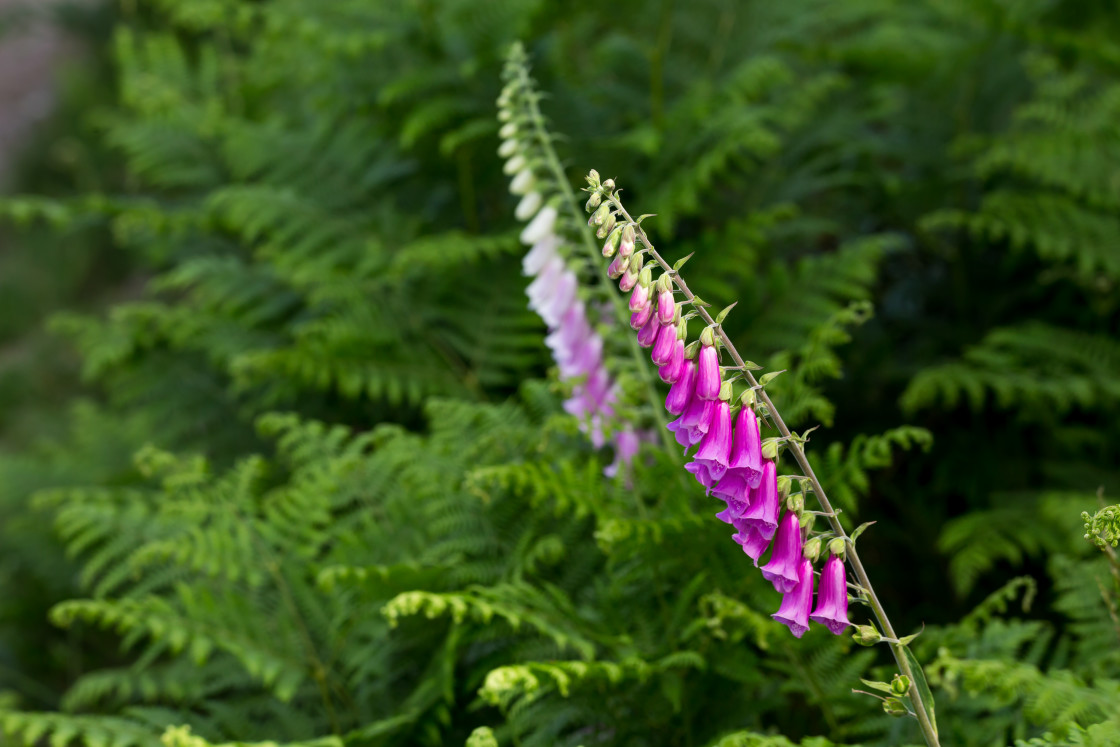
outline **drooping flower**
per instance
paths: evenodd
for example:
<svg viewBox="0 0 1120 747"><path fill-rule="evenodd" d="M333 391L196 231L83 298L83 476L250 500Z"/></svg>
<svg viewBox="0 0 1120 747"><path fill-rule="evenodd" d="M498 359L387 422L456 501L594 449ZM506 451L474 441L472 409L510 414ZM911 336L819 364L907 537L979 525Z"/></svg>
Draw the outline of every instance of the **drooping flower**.
<svg viewBox="0 0 1120 747"><path fill-rule="evenodd" d="M663 382L672 384L677 381L683 369L684 363L684 350L685 348L684 341L678 337L674 344L670 360L660 367L658 373L660 378Z"/></svg>
<svg viewBox="0 0 1120 747"><path fill-rule="evenodd" d="M758 489L752 493L752 501L748 509L741 518L755 528L760 534L769 539L773 537L778 524L778 518L780 509L779 498L776 481L776 466L772 460L765 460L763 466L763 475Z"/></svg>
<svg viewBox="0 0 1120 747"><path fill-rule="evenodd" d="M791 632L795 637L800 638L809 629L809 610L812 602L814 578L812 565L809 560L800 557L795 574L796 581L793 586L783 593L783 599L779 609L771 618L788 626Z"/></svg>
<svg viewBox="0 0 1120 747"><path fill-rule="evenodd" d="M635 312L645 307L650 305L650 288L648 284L639 283L634 289L630 297L628 305L631 312Z"/></svg>
<svg viewBox="0 0 1120 747"><path fill-rule="evenodd" d="M751 487L740 471L732 470L727 470L720 479L718 484L712 491L714 495L729 504L733 502L743 505L739 515L752 503L751 492Z"/></svg>
<svg viewBox="0 0 1120 747"><path fill-rule="evenodd" d="M844 560L834 553L826 561L821 573L821 580L815 609L809 617L812 621L825 625L834 635L840 635L851 624L848 619L848 599Z"/></svg>
<svg viewBox="0 0 1120 747"><path fill-rule="evenodd" d="M640 276L640 262L631 257L631 261L619 281L619 287L622 292L629 292L636 285Z"/></svg>
<svg viewBox="0 0 1120 747"><path fill-rule="evenodd" d="M718 353L714 345L702 344L699 353L698 374L696 386L696 396L705 400L713 400L717 398L722 384L719 367Z"/></svg>
<svg viewBox="0 0 1120 747"><path fill-rule="evenodd" d="M716 404L706 433L694 458L695 461L706 464L712 479L717 481L722 478L727 469L732 437L730 406L726 400L718 400Z"/></svg>
<svg viewBox="0 0 1120 747"><path fill-rule="evenodd" d="M515 217L519 220L527 220L536 214L542 203L542 198L539 192L533 191L523 196L515 209Z"/></svg>
<svg viewBox="0 0 1120 747"><path fill-rule="evenodd" d="M761 441L757 416L752 408L745 403L740 410L735 422L734 433L734 442L728 466L730 470L742 471L751 487L758 487L762 477Z"/></svg>
<svg viewBox="0 0 1120 747"><path fill-rule="evenodd" d="M658 322L662 324L658 332L651 354L652 361L659 366L664 365L671 359L677 338L677 327L671 323L662 323L659 315Z"/></svg>
<svg viewBox="0 0 1120 747"><path fill-rule="evenodd" d="M518 172L511 182L510 187L510 193L517 195L523 195L529 192L533 186L534 180L532 171L527 167Z"/></svg>
<svg viewBox="0 0 1120 747"><path fill-rule="evenodd" d="M522 260L523 274L528 276L537 275L552 258L557 257L557 250L560 244L560 239L556 236L550 234L536 242Z"/></svg>
<svg viewBox="0 0 1120 747"><path fill-rule="evenodd" d="M553 235L553 228L558 215L556 208L546 204L524 228L520 236L521 243L528 245L533 245L547 236Z"/></svg>
<svg viewBox="0 0 1120 747"><path fill-rule="evenodd" d="M707 464L695 461L693 461L685 464L685 470L694 475L698 482L705 487L706 492L711 488L715 481L710 472Z"/></svg>
<svg viewBox="0 0 1120 747"><path fill-rule="evenodd" d="M695 360L688 359L683 362L679 377L670 389L665 402L666 409L672 414L678 416L684 413L692 397L695 382L696 370Z"/></svg>
<svg viewBox="0 0 1120 747"><path fill-rule="evenodd" d="M757 568L759 559L766 551L771 544L771 540L763 536L752 526L744 526L731 538L743 548L744 553L749 556ZM734 520L732 524L738 524Z"/></svg>
<svg viewBox="0 0 1120 747"><path fill-rule="evenodd" d="M647 349L653 345L660 330L660 323L656 314L651 314L647 321L638 332L637 339L640 346Z"/></svg>
<svg viewBox="0 0 1120 747"><path fill-rule="evenodd" d="M611 279L617 279L622 277L629 265L629 259L617 255L612 261L608 267L607 274Z"/></svg>
<svg viewBox="0 0 1120 747"><path fill-rule="evenodd" d="M667 425L668 429L674 432L677 442L687 448L699 443L707 432L712 413L715 407L715 402L711 400L702 400L694 396L690 400L689 406L681 417Z"/></svg>
<svg viewBox="0 0 1120 747"><path fill-rule="evenodd" d="M622 429L614 438L615 458L613 462L604 469L604 474L608 477L616 477L622 465L628 464L639 451L641 440L637 432L630 428Z"/></svg>
<svg viewBox="0 0 1120 747"><path fill-rule="evenodd" d="M661 289L658 294L658 315L661 322L666 325L671 324L676 314L676 305L674 301L672 291L668 289Z"/></svg>
<svg viewBox="0 0 1120 747"><path fill-rule="evenodd" d="M631 314L630 323L631 328L635 330L639 330L654 316L651 303Z"/></svg>
<svg viewBox="0 0 1120 747"><path fill-rule="evenodd" d="M798 582L798 570L803 557L802 552L803 544L799 517L795 511L787 511L780 522L774 542L774 551L770 560L762 569L762 575L774 585L775 589L781 593L786 593L792 590Z"/></svg>

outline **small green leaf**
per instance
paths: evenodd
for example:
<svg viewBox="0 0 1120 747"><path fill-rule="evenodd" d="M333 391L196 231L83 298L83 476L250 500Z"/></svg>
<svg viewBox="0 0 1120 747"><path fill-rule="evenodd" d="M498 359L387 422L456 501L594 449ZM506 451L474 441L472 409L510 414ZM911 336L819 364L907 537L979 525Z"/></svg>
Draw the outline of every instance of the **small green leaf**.
<svg viewBox="0 0 1120 747"><path fill-rule="evenodd" d="M752 371L755 370L759 370L763 367L751 361L746 360L742 367L744 370L748 370Z"/></svg>
<svg viewBox="0 0 1120 747"><path fill-rule="evenodd" d="M899 639L899 643L905 646L909 644L924 632L924 623L921 630L916 633Z"/></svg>
<svg viewBox="0 0 1120 747"><path fill-rule="evenodd" d="M860 678L860 681L866 686L884 693L893 694L893 692L889 683L878 681L872 681Z"/></svg>
<svg viewBox="0 0 1120 747"><path fill-rule="evenodd" d="M696 306L701 307L710 307L710 304L703 300L698 296L694 295L691 303Z"/></svg>
<svg viewBox="0 0 1120 747"><path fill-rule="evenodd" d="M862 533L876 522L872 521L861 524L861 525L854 530L854 532L850 536L850 542L854 545L856 541Z"/></svg>
<svg viewBox="0 0 1120 747"><path fill-rule="evenodd" d="M777 371L768 373L764 375L759 378L759 384L764 387L771 381L781 374L785 372L785 370L780 370L782 371Z"/></svg>
<svg viewBox="0 0 1120 747"><path fill-rule="evenodd" d="M654 217L657 215L655 214L642 214L635 220L636 224L640 225L644 219Z"/></svg>
<svg viewBox="0 0 1120 747"><path fill-rule="evenodd" d="M673 272L679 271L685 264L694 254L693 252L679 259L673 264L672 268Z"/></svg>
<svg viewBox="0 0 1120 747"><path fill-rule="evenodd" d="M715 322L718 324L722 323L732 309L737 305L737 301L722 309L715 318Z"/></svg>

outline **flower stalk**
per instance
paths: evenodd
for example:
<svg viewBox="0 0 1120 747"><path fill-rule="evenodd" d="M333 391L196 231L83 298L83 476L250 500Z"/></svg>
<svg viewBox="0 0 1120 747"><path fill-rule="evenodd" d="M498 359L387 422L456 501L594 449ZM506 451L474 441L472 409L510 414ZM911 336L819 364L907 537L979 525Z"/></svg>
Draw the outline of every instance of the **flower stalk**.
<svg viewBox="0 0 1120 747"><path fill-rule="evenodd" d="M848 535L804 452L805 437L792 433L764 389L772 375L755 379L753 368L740 354L722 327L724 312L714 319L703 302L698 300L678 271L664 259L641 226L641 219L635 220L622 204L613 180L600 181L597 172L592 171L588 178L590 191L600 213L606 206L611 217L627 231L633 228L635 241L640 247L634 258L646 251L663 273L652 296L659 299L679 295L707 325L699 341L699 351L689 345L690 358L697 357L695 398L677 423L677 440L686 446L697 443L696 431L689 431L691 411L702 405L711 405L721 395L719 349L726 350L733 362L734 379L741 377L748 386L751 400L761 406L762 416L770 421L780 434L780 439L768 440L762 447L762 457L771 460L777 456L779 446L792 454L803 474L797 478L804 492L811 491L820 507L820 512L803 512L808 523L818 515L826 518L834 538L842 541L842 553L857 579L861 594L870 607L882 632L872 629L879 640L888 642L900 673L907 683L922 682L923 688L909 683L906 693L914 707L912 712L929 747L940 747L933 715L933 702L920 667L908 648L909 639L899 639L858 555L853 537ZM775 618L787 623L797 637L807 629L809 601L803 586L812 586L811 560L799 565L795 558L782 558L795 569L799 580L804 574L805 564L809 566L809 584L794 584L786 581L786 568L777 576L782 583L780 590L789 592ZM765 549L765 539L756 535L757 526L735 516L731 505L719 518L737 525L746 552L756 561ZM711 490L713 477L705 472L699 460L689 467L707 489ZM859 626L855 638L874 643L863 629L871 626ZM831 594L838 582L834 575L828 582ZM763 476L762 496L767 494L766 486L771 478ZM772 475L773 461L766 461L764 469ZM787 492L791 481L786 478L780 482ZM785 536L790 537L795 528L788 527ZM676 305L675 317L680 318L680 305ZM794 506L789 506L786 516L794 513ZM647 324L660 319L655 313ZM752 510L757 513L761 506L752 504ZM766 528L775 517L767 516ZM783 553L792 552L791 548L782 548ZM682 433L691 433L691 437L682 438ZM795 512L802 515L800 503ZM799 533L795 544L802 544Z"/></svg>

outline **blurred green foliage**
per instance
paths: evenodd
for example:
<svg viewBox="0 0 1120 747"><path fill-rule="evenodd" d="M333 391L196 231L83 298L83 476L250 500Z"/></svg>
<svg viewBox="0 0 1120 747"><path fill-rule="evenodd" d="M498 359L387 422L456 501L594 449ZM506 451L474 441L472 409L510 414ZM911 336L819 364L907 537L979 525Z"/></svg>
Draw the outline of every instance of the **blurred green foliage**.
<svg viewBox="0 0 1120 747"><path fill-rule="evenodd" d="M785 374L769 387L791 426L826 425L809 444L823 481L852 521L876 520L860 549L896 626L924 633L915 644L933 679L943 744L1114 744L1120 741L1120 642L1114 556L1083 540L1081 513L1120 490L1120 294L1119 18L1106 2L892 2L888 0L575 4L539 2L128 0L114 15L111 85L93 69L64 96L64 120L18 196L0 202L10 247L0 259L0 468L3 731L29 743L190 747L250 741L356 744L910 744L918 733L851 690L859 677L890 679L888 659L817 630L798 642L767 617L779 601L709 514L715 509L669 455L646 449L632 483L602 479L602 463L558 406L540 323L525 306L512 204L498 158L494 107L503 55L515 39L525 40L573 181L590 167L617 179L672 259L694 251L688 283L717 307L739 301L725 326L747 356ZM919 430L934 434L929 452L897 453ZM77 366L62 339L80 353L84 400L75 400Z"/></svg>

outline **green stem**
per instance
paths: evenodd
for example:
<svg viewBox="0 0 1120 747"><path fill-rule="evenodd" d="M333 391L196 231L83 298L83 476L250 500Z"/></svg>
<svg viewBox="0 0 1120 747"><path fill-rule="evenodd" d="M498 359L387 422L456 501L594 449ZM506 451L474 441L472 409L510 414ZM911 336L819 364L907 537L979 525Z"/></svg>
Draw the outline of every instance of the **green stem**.
<svg viewBox="0 0 1120 747"><path fill-rule="evenodd" d="M616 196L608 197L619 213L628 221L635 224L638 237L665 272L670 273L676 286L698 313L713 329L745 378L755 390L759 399L765 406L774 425L785 439L788 448L810 482L815 496L833 532L846 540L848 561L866 594L868 602L886 637L895 640L890 646L900 672L915 683L909 694L915 706L917 720L929 747L939 747L939 740L917 687L917 679L902 651L903 644L897 642L898 638L881 603L878 598L853 543L841 524L800 443L790 437L791 433L767 394L759 384L728 336L704 307L694 303L695 297L684 281L659 254L644 231L630 216Z"/></svg>

